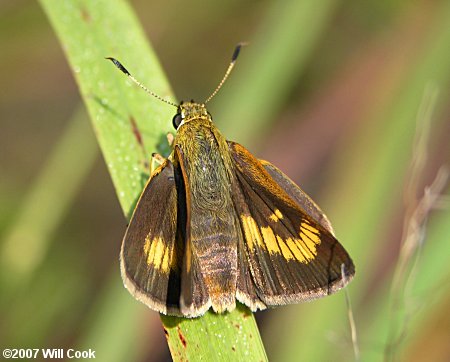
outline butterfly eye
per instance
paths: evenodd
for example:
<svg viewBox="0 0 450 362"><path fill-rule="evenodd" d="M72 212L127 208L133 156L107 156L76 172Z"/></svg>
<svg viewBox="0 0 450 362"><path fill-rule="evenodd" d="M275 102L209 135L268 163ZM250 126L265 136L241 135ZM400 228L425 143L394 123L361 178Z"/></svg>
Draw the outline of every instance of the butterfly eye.
<svg viewBox="0 0 450 362"><path fill-rule="evenodd" d="M175 129L179 129L178 128L180 125L182 121L182 117L180 113L177 113L173 118L172 122Z"/></svg>

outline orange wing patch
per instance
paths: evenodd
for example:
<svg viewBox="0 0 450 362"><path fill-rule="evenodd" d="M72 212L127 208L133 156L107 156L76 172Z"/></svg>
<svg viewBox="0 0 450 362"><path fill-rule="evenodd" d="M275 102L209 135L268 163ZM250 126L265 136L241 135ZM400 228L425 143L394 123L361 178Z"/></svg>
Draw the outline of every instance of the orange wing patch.
<svg viewBox="0 0 450 362"><path fill-rule="evenodd" d="M298 238L284 238L276 234L271 226L267 226L259 227L256 222L251 216L241 215L241 219L245 238L248 248L253 252L256 248L260 248L272 255L278 255L282 256L287 260L299 261L306 264L315 259L317 255L317 246L321 243L319 230L315 229L306 219L301 222ZM281 218L282 216L280 211Z"/></svg>
<svg viewBox="0 0 450 362"><path fill-rule="evenodd" d="M155 237L152 241L147 235L143 248L146 257L146 261L148 265L164 273L168 273L170 268L169 256L170 252L169 248L165 244L161 237Z"/></svg>
<svg viewBox="0 0 450 362"><path fill-rule="evenodd" d="M261 227L260 230L264 242L266 246L269 253L270 254L281 254L276 237L271 227L267 226L268 227Z"/></svg>
<svg viewBox="0 0 450 362"><path fill-rule="evenodd" d="M273 221L273 222L277 222L282 219L283 219L283 215L279 209L275 209L274 213L271 215L270 215L269 219Z"/></svg>
<svg viewBox="0 0 450 362"><path fill-rule="evenodd" d="M305 219L306 220L303 220L300 226L300 236L302 239L307 249L307 251L311 254L315 254L311 257L314 258L317 254L316 249L316 245L320 244L321 241L320 236L320 232L314 227Z"/></svg>
<svg viewBox="0 0 450 362"><path fill-rule="evenodd" d="M266 249L265 245L263 241L257 224L255 220L251 216L241 215L241 219L244 230L245 239L248 246L250 250L255 250L257 244L260 248Z"/></svg>

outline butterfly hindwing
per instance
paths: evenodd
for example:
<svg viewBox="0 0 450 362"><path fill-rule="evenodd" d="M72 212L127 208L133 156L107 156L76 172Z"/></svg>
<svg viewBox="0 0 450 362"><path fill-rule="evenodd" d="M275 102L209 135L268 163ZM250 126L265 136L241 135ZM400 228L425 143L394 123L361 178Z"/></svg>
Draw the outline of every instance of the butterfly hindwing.
<svg viewBox="0 0 450 362"><path fill-rule="evenodd" d="M260 308L257 304L270 306L292 303L317 298L331 293L341 288L350 280L354 273L354 266L349 256L333 235L327 219L310 198L276 168L268 163L263 164L239 144L228 142L235 165L237 184L233 193L236 209L239 215L244 236L244 248L254 288L254 294L248 292L248 280L240 283L247 288L246 295L253 295L254 305L249 306L253 309ZM347 274L346 282L342 281L341 269L343 263Z"/></svg>

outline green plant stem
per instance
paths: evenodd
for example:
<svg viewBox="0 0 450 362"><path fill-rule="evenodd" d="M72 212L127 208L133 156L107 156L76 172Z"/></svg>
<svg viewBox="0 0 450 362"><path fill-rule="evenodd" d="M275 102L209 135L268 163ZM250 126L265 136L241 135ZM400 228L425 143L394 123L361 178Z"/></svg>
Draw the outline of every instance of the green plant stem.
<svg viewBox="0 0 450 362"><path fill-rule="evenodd" d="M165 135L170 129L173 108L162 102L153 99L133 85L109 63L103 59L108 55L118 59L144 84L151 86L152 91L164 97L170 97L172 93L165 76L141 29L136 18L126 3L122 1L94 1L82 0L76 1L42 0L40 2L49 18L66 54L88 110L99 142L125 215L129 216L148 176L144 164L151 153L167 147ZM168 338L169 347L174 360L208 360L213 359L234 360L245 357L248 361L260 361L266 358L253 315L244 308L239 308L227 315L214 315L208 312L204 317L192 320L164 317L163 322ZM115 307L122 310L121 316L135 316L134 308L137 302L131 304L123 302ZM127 341L118 344L110 328L107 332L118 355L125 355L118 350L128 350ZM144 153L133 131L134 122L143 137ZM115 326L131 330L136 328L140 318L129 317L137 322ZM229 354L224 349L224 345L229 346ZM107 335L102 342L107 344ZM99 330L95 325L91 330ZM180 344L180 334L184 342Z"/></svg>

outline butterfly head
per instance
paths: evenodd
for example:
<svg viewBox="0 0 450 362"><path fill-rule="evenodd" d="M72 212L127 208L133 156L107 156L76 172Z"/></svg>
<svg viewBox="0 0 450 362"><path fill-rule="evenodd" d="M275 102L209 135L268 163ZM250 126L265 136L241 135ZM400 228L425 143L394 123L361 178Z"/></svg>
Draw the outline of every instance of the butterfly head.
<svg viewBox="0 0 450 362"><path fill-rule="evenodd" d="M201 119L212 122L211 116L207 110L205 105L200 103L196 103L196 102L192 100L189 102L181 102L178 108L177 114L173 118L172 122L175 129L177 129L184 124L192 120L197 119Z"/></svg>

